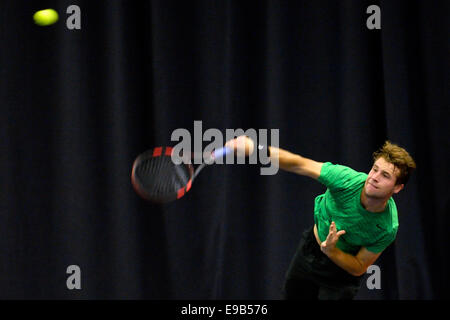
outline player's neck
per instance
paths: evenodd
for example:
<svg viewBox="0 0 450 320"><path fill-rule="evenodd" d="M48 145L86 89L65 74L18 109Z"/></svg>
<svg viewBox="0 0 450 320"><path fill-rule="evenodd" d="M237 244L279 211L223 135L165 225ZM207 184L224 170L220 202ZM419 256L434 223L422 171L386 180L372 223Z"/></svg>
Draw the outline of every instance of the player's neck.
<svg viewBox="0 0 450 320"><path fill-rule="evenodd" d="M387 204L389 198L386 199L382 198L377 198L369 197L365 194L364 190L362 190L360 200L361 204L365 210L376 213L384 211Z"/></svg>

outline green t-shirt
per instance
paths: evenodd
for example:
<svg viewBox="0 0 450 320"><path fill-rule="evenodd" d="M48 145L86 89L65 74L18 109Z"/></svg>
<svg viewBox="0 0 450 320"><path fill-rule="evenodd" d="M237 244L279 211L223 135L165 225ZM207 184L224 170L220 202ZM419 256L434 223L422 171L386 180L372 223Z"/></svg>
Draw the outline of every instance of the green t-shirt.
<svg viewBox="0 0 450 320"><path fill-rule="evenodd" d="M381 252L395 240L398 228L398 222L397 209L394 201L391 197L388 201L384 211L375 213L365 210L361 204L360 199L362 189L367 178L367 174L356 171L348 167L340 165L335 165L329 162L323 164L318 181L325 185L327 188L326 192L315 199L314 220L318 229L318 234L321 241L325 241L328 234L331 221L335 222L337 230L344 230L347 232L340 237L337 243L337 247L343 251L355 255L362 246L372 252L377 253Z"/></svg>

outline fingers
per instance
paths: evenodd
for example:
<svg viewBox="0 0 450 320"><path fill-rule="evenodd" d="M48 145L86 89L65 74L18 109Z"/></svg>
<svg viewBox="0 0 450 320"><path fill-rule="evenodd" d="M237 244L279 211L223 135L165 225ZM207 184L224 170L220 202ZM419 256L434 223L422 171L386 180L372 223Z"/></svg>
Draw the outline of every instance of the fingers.
<svg viewBox="0 0 450 320"><path fill-rule="evenodd" d="M239 156L246 156L252 154L254 150L254 143L251 139L244 135L242 135L238 137L228 141L225 144L225 146L233 150L238 153L236 154Z"/></svg>
<svg viewBox="0 0 450 320"><path fill-rule="evenodd" d="M225 146L229 147L233 149L242 148L242 149L245 147L246 143L245 136L239 136L239 137L229 140L225 143Z"/></svg>
<svg viewBox="0 0 450 320"><path fill-rule="evenodd" d="M225 143L225 146L229 148L234 150L235 148L235 139L231 140L230 140Z"/></svg>
<svg viewBox="0 0 450 320"><path fill-rule="evenodd" d="M336 225L334 221L332 221L329 228L329 235L334 236L340 237L342 235L346 233L346 231L344 230L337 231Z"/></svg>
<svg viewBox="0 0 450 320"><path fill-rule="evenodd" d="M336 222L332 221L329 228L329 233L334 233L336 232L336 228L335 223Z"/></svg>
<svg viewBox="0 0 450 320"><path fill-rule="evenodd" d="M329 233L327 236L326 240L321 243L321 251L326 253L327 255L327 252L331 252L335 247L339 239L339 237L346 233L346 231L344 230L337 231L336 225L334 221L332 221L329 228Z"/></svg>
<svg viewBox="0 0 450 320"><path fill-rule="evenodd" d="M347 232L344 230L340 230L342 231L337 232L336 236L339 237L342 235L343 235Z"/></svg>

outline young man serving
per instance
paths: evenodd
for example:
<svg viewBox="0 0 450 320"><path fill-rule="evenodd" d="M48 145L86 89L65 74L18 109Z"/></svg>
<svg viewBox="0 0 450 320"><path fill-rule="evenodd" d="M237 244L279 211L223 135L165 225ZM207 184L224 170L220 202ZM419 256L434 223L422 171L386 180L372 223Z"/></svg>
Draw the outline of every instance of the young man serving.
<svg viewBox="0 0 450 320"><path fill-rule="evenodd" d="M305 231L287 272L284 287L284 299L322 299L326 300L353 299L359 290L362 276L388 246L395 240L399 224L396 205L392 197L403 189L416 165L413 159L406 150L386 140L384 145L373 154L374 163L368 174L356 171L346 166L324 162L318 162L279 148L267 146L271 160L275 160L281 169L315 179L327 187L326 192L315 198L314 215L314 226ZM227 142L226 146L247 155L253 154L254 142L244 135Z"/></svg>

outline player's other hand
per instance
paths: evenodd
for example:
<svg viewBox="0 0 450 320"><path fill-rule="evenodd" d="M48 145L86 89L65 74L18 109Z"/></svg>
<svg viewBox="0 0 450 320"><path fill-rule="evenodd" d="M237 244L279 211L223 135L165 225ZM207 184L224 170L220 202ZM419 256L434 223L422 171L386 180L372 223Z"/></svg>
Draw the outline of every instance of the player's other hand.
<svg viewBox="0 0 450 320"><path fill-rule="evenodd" d="M323 252L328 255L329 254L336 248L336 244L341 236L347 232L344 230L337 231L336 227L335 222L331 222L329 230L329 233L325 241L322 242L321 247L322 252Z"/></svg>
<svg viewBox="0 0 450 320"><path fill-rule="evenodd" d="M244 156L242 155L248 156L252 154L254 149L254 144L253 140L248 137L244 135L243 135L231 140L230 140L226 142L225 146L235 151L235 153L239 156Z"/></svg>

